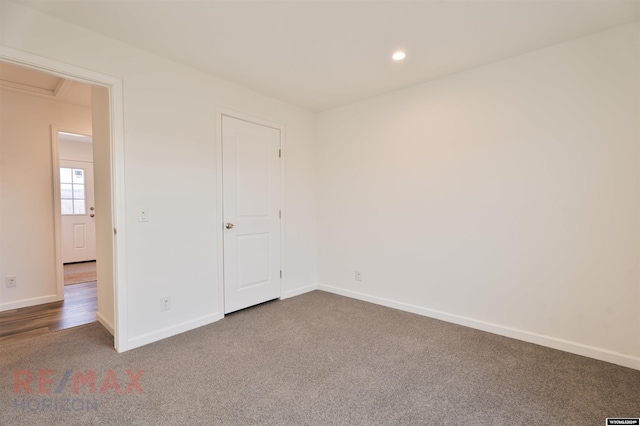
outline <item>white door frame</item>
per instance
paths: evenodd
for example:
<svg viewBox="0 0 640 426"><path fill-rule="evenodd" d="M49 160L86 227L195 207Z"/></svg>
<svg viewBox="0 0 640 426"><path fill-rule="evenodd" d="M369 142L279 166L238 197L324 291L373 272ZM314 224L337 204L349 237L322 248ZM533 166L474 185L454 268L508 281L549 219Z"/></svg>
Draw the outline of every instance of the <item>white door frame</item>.
<svg viewBox="0 0 640 426"><path fill-rule="evenodd" d="M282 212L282 217L280 225L280 269L283 273L280 283L280 300L284 296L286 274L285 265L285 250L283 249L285 242L285 222L286 218L285 197L285 128L283 125L249 115L226 108L217 106L216 109L216 151L217 183L216 188L217 192L216 196L217 218L216 222L218 279L218 314L224 317L224 248L223 243L224 233L223 194L222 151L222 117L226 116L276 129L280 131L280 143L281 155L280 170L281 178L280 183L281 194L280 204Z"/></svg>
<svg viewBox="0 0 640 426"><path fill-rule="evenodd" d="M64 300L64 281L62 223L60 188L60 157L59 132L64 132L84 135L83 131L60 126L51 125L51 139L52 171L54 202L54 222L55 244L56 278L57 300Z"/></svg>
<svg viewBox="0 0 640 426"><path fill-rule="evenodd" d="M124 164L124 132L123 99L123 84L121 79L111 76L19 50L4 46L0 46L0 60L84 83L105 87L109 90L110 106L110 147L112 160L111 173L112 222L117 232L113 239L114 315L114 338L115 348L119 353L129 349L127 318L126 246L125 221L125 187Z"/></svg>

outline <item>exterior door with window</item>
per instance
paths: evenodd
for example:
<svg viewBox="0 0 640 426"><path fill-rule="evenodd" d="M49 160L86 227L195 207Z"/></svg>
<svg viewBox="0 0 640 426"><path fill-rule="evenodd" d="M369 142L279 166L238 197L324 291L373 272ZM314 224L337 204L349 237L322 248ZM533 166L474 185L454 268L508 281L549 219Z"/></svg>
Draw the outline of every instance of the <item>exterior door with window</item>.
<svg viewBox="0 0 640 426"><path fill-rule="evenodd" d="M93 164L88 162L60 160L60 186L62 226L63 263L69 263L96 260L96 240L93 183Z"/></svg>

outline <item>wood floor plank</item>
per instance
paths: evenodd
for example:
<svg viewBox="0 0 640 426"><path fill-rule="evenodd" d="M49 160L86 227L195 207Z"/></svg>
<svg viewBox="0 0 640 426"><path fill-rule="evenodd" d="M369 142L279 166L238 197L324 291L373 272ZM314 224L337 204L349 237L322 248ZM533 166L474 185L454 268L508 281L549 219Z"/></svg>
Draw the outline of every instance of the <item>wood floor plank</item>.
<svg viewBox="0 0 640 426"><path fill-rule="evenodd" d="M97 284L94 282L65 286L65 300L46 304L7 311L0 314L0 341L5 341L14 335L17 340L21 336L30 336L92 323L96 320L97 306Z"/></svg>

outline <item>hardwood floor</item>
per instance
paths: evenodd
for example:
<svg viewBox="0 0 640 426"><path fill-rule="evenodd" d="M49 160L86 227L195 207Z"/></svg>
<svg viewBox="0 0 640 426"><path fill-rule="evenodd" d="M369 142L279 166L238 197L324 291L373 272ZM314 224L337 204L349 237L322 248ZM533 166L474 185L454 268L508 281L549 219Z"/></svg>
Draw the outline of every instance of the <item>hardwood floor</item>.
<svg viewBox="0 0 640 426"><path fill-rule="evenodd" d="M5 342L10 339L14 340L91 323L96 321L97 305L97 282L84 283L65 286L65 300L61 302L56 302L8 311L0 312L0 343Z"/></svg>

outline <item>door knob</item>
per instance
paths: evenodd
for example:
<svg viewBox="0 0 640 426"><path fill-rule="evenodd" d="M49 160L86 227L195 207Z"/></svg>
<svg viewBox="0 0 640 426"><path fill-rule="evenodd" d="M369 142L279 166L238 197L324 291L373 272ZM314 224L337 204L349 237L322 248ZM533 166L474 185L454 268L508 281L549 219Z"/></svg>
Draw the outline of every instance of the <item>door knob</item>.
<svg viewBox="0 0 640 426"><path fill-rule="evenodd" d="M92 212L92 214L90 214L90 217L93 218L95 216Z"/></svg>
<svg viewBox="0 0 640 426"><path fill-rule="evenodd" d="M228 229L232 229L234 226L234 224L232 223L228 223L230 222L226 223L225 227Z"/></svg>

